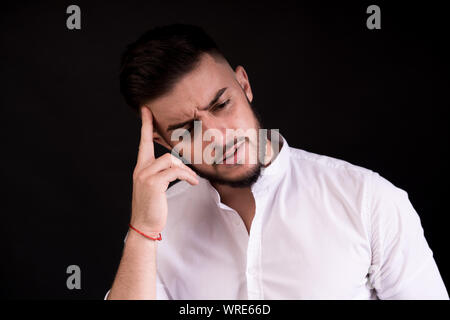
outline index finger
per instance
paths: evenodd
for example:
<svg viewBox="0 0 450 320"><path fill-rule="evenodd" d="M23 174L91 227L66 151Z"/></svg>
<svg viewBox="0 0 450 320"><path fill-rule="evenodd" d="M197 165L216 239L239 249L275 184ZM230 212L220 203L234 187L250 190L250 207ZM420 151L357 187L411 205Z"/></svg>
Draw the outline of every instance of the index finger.
<svg viewBox="0 0 450 320"><path fill-rule="evenodd" d="M137 162L137 166L141 166L147 163L152 162L155 158L154 153L153 130L153 118L150 110L146 107L141 107L141 118L142 122L141 131L141 135L138 155Z"/></svg>

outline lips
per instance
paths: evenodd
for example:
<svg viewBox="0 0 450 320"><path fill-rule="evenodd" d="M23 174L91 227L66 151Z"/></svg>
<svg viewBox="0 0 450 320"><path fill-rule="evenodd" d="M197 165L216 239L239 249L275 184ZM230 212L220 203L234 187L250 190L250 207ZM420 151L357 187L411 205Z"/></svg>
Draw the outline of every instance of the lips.
<svg viewBox="0 0 450 320"><path fill-rule="evenodd" d="M237 143L231 148L227 151L222 160L223 164L229 158L234 155L234 154L245 141L244 139Z"/></svg>

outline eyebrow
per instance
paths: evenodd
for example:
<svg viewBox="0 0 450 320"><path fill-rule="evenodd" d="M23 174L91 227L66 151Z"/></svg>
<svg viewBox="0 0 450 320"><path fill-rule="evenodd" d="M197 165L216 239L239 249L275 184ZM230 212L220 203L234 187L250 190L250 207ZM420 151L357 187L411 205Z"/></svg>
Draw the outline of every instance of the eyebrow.
<svg viewBox="0 0 450 320"><path fill-rule="evenodd" d="M219 89L214 97L209 103L206 107L205 107L200 110L205 110L209 109L214 106L225 91L226 91L227 87L225 87L220 89ZM192 119L179 123L167 126L167 131L171 131L175 129L180 128L191 122L195 120L196 119Z"/></svg>

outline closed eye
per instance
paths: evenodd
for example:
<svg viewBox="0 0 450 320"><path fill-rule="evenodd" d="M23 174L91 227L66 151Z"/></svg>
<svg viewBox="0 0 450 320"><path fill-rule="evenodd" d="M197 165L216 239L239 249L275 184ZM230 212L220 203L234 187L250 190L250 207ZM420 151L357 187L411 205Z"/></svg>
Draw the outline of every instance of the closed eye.
<svg viewBox="0 0 450 320"><path fill-rule="evenodd" d="M213 112L219 110L223 109L225 107L230 103L230 99L227 99L226 101L213 107ZM193 122L190 122L185 128L188 132L192 132L193 128L194 130L194 126Z"/></svg>
<svg viewBox="0 0 450 320"><path fill-rule="evenodd" d="M224 102L215 106L213 109L213 111L219 110L224 108L225 106L229 104L230 100L229 98L228 100L227 100Z"/></svg>

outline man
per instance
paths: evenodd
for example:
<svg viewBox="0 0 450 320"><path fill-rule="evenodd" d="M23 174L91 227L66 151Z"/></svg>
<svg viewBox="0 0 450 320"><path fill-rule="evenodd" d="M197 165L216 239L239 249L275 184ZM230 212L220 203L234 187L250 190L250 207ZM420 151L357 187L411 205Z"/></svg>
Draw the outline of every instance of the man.
<svg viewBox="0 0 450 320"><path fill-rule="evenodd" d="M187 25L172 25L151 30L128 47L122 58L121 89L128 104L140 113L142 121L141 139L136 167L134 171L131 222L117 276L106 298L111 299L448 299L448 295L423 232L419 217L409 202L407 194L374 172L337 159L315 154L289 146L285 137L265 133L252 105L253 96L248 77L243 66L232 69L213 41L201 28ZM154 141L170 150L177 150L184 161L169 153L155 160L153 146ZM217 139L206 139L193 128L199 124L202 132L215 129ZM225 132L231 129L242 133L230 139ZM257 137L241 134L252 130L259 133ZM257 162L249 161L255 154L262 155ZM169 183L177 179L182 180L167 190ZM173 135L177 129L185 130L183 135ZM201 162L192 161L200 151ZM209 153L214 161L204 161ZM215 146L211 153L206 149Z"/></svg>

